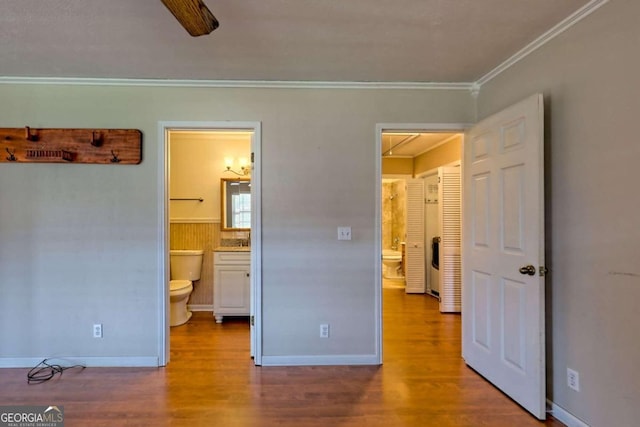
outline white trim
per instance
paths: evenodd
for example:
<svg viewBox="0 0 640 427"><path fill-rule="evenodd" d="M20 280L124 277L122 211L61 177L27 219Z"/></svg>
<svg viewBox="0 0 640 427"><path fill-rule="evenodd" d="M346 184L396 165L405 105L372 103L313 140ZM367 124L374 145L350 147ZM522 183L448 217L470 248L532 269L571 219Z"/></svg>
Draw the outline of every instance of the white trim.
<svg viewBox="0 0 640 427"><path fill-rule="evenodd" d="M220 218L172 218L168 221L172 224L175 223L177 224L194 223L220 224L221 221Z"/></svg>
<svg viewBox="0 0 640 427"><path fill-rule="evenodd" d="M381 154L376 155L375 170L375 208L374 213L375 217L374 234L374 318L375 345L374 349L378 365L383 363L383 324L382 317L383 313L382 300L382 229L382 162L383 158ZM382 132L383 128L378 124L376 126L375 145L375 153L382 153Z"/></svg>
<svg viewBox="0 0 640 427"><path fill-rule="evenodd" d="M588 427L590 426L553 402L547 399L547 413L563 423L568 427Z"/></svg>
<svg viewBox="0 0 640 427"><path fill-rule="evenodd" d="M189 310L195 312L213 312L213 305L211 304L187 304L188 311Z"/></svg>
<svg viewBox="0 0 640 427"><path fill-rule="evenodd" d="M432 169L431 169L421 173L415 176L416 179L423 179L430 176L437 175L439 167L437 167ZM445 166L450 166L448 165L442 165Z"/></svg>
<svg viewBox="0 0 640 427"><path fill-rule="evenodd" d="M432 124L426 123L378 123L375 129L381 129L379 133L384 132L413 131L423 133L435 133L442 132L463 133L474 125L473 123L436 123Z"/></svg>
<svg viewBox="0 0 640 427"><path fill-rule="evenodd" d="M319 355L297 356L262 356L262 366L334 366L357 365L379 365L377 353L370 355Z"/></svg>
<svg viewBox="0 0 640 427"><path fill-rule="evenodd" d="M56 85L99 86L176 87L219 88L273 88L296 89L384 89L407 90L471 90L473 83L468 82L374 82L338 81L272 81L250 80L196 80L174 79L135 79L113 78L47 77L33 77L5 76L0 78L0 84Z"/></svg>
<svg viewBox="0 0 640 427"><path fill-rule="evenodd" d="M75 357L50 357L46 358L49 361L61 364L63 366L82 365L86 367L156 367L160 366L158 357ZM37 365L43 361L45 357L35 358L0 358L0 368L31 368Z"/></svg>
<svg viewBox="0 0 640 427"><path fill-rule="evenodd" d="M262 139L260 122L253 122L253 133L251 143L252 156L251 189L251 207L252 211L251 218L251 249L250 254L251 258L250 287L251 292L250 301L251 307L250 314L254 324L249 327L252 332L251 337L250 351L253 358L254 364L258 366L262 365L262 252L262 210L261 212L262 201L261 166L262 168L261 153Z"/></svg>
<svg viewBox="0 0 640 427"><path fill-rule="evenodd" d="M502 63L476 81L469 90L476 96L481 86L488 82L512 66L538 49L582 20L609 1L610 0L591 0L591 1L534 40Z"/></svg>
<svg viewBox="0 0 640 427"><path fill-rule="evenodd" d="M169 266L168 242L169 238L169 189L168 180L169 174L168 129L163 122L158 122L157 134L159 139L158 150L158 187L157 192L158 204L157 208L158 216L157 230L158 264L158 307L164 310L158 318L157 332L158 336L158 352L159 366L165 366L170 358L170 347L169 343L170 327L168 320L170 316L169 293L168 281L170 277Z"/></svg>
<svg viewBox="0 0 640 427"><path fill-rule="evenodd" d="M236 130L248 130L253 132L251 147L255 155L254 171L252 173L252 202L252 206L257 211L252 217L252 235L251 256L252 270L251 281L256 303L254 335L255 341L258 345L254 350L255 354L254 361L256 365L260 364L262 336L261 319L261 258L261 213L260 206L261 191L260 168L261 122L229 121L159 121L158 126L158 143L159 147L158 170L158 243L159 251L158 255L159 271L158 286L160 314L158 321L158 353L160 366L164 366L169 360L170 355L169 328L169 289L167 283L169 263L168 258L169 236L166 231L169 227L169 205L168 184L169 174L168 131L173 130L209 130L213 131Z"/></svg>

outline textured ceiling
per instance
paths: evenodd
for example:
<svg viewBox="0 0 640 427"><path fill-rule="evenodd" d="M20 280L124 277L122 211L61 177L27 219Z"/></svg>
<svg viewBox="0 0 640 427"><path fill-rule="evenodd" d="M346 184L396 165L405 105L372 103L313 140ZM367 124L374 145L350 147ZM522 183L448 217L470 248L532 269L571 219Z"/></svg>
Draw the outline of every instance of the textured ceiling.
<svg viewBox="0 0 640 427"><path fill-rule="evenodd" d="M588 2L584 0L224 0L204 0L221 24L211 35L191 38L159 0L4 0L0 5L0 76L238 80L402 82L473 82Z"/></svg>

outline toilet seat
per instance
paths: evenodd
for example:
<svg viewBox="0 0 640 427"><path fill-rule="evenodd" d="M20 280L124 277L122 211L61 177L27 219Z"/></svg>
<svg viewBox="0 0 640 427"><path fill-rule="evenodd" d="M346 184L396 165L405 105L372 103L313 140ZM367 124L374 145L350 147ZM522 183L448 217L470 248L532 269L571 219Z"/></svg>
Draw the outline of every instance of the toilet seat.
<svg viewBox="0 0 640 427"><path fill-rule="evenodd" d="M188 280L171 280L170 283L170 292L178 292L184 290L192 285L192 282Z"/></svg>

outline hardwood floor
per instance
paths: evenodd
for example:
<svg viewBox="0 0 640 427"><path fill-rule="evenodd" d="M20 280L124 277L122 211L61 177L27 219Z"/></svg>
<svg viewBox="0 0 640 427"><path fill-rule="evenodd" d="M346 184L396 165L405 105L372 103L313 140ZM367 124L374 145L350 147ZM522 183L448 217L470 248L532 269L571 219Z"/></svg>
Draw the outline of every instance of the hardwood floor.
<svg viewBox="0 0 640 427"><path fill-rule="evenodd" d="M62 376L41 384L27 385L27 369L0 369L0 405L64 405L65 426L222 426L226 427L307 426L439 426L563 426L556 420L538 421L466 366L460 356L460 316L439 314L436 299L420 295L405 295L402 289L384 288L383 292L384 312L384 366L318 367L255 367L249 357L248 325L245 319L225 319L224 324L216 324L210 313L195 313L190 323L171 330L171 361L166 368L91 368L65 371Z"/></svg>

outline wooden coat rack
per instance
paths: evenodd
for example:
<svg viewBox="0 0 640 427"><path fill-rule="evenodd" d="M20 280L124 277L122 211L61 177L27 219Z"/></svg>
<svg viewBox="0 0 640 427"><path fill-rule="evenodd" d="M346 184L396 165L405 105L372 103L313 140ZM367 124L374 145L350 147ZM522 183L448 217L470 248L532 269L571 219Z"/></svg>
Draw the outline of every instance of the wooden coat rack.
<svg viewBox="0 0 640 427"><path fill-rule="evenodd" d="M139 164L142 159L142 132L136 129L34 129L26 126L25 128L0 128L0 162L17 163L84 163L107 164Z"/></svg>

